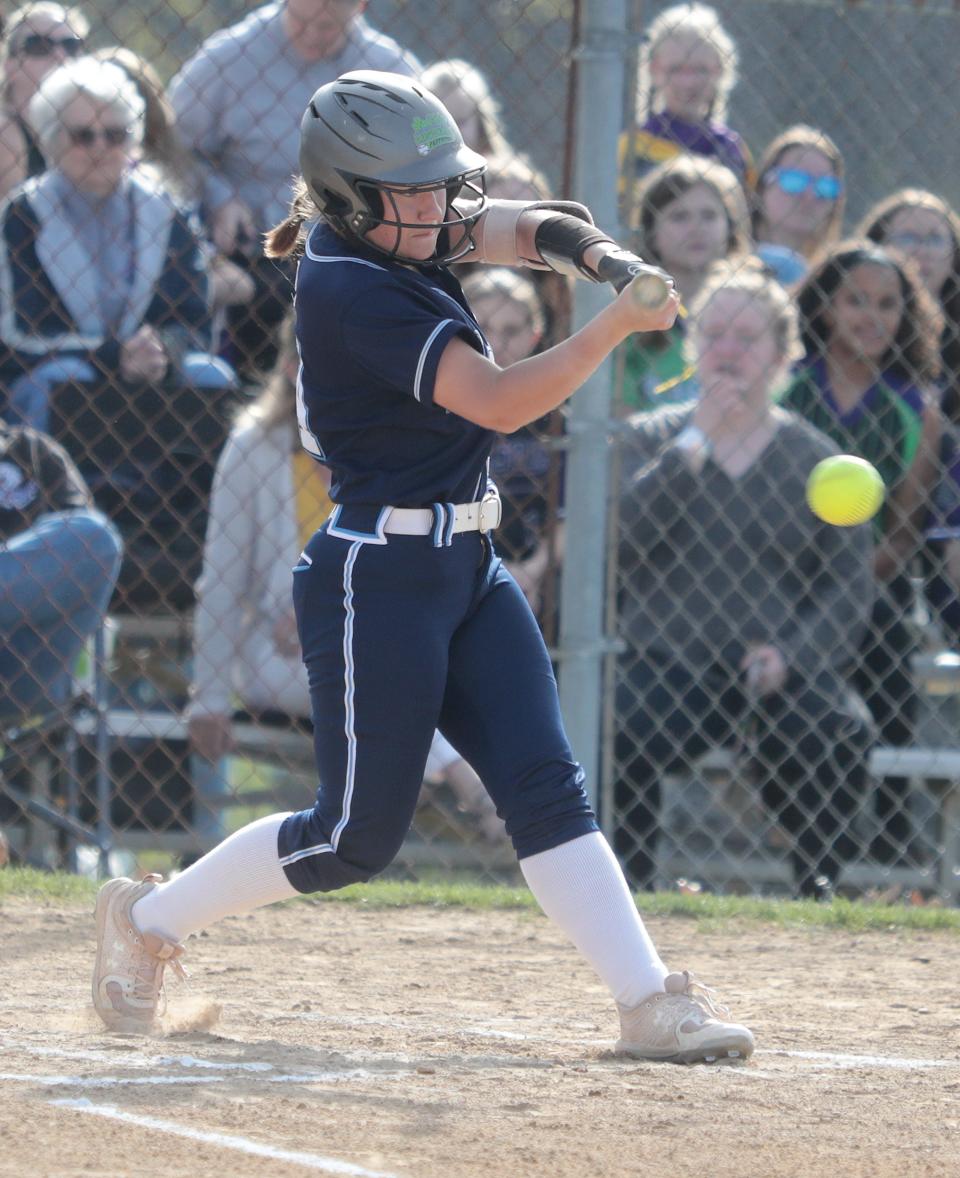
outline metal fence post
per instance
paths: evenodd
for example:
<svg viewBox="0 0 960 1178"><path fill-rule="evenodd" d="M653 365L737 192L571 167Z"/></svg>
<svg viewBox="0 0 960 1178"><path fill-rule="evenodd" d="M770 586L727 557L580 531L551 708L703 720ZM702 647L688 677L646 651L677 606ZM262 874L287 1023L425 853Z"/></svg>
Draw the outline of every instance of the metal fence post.
<svg viewBox="0 0 960 1178"><path fill-rule="evenodd" d="M566 726L575 754L584 767L588 792L595 805L599 790L601 708L603 659L606 651L605 616L606 521L610 459L608 442L613 364L608 360L571 400L568 413L569 446L566 477L566 536L559 631L560 699ZM589 206L599 227L617 235L617 153L625 59L628 48L626 4L621 0L582 0L579 42L575 50L577 77L573 197ZM574 299L574 328L584 325L611 297L608 288L578 282Z"/></svg>

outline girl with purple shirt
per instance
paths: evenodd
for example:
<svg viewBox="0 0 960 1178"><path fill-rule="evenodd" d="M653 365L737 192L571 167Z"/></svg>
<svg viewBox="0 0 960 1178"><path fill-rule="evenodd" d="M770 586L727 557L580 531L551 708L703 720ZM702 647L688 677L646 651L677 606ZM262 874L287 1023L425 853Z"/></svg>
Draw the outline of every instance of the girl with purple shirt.
<svg viewBox="0 0 960 1178"><path fill-rule="evenodd" d="M737 48L721 24L717 12L704 4L679 4L660 13L646 32L640 70L637 124L623 133L620 144L621 171L628 208L632 208L635 182L657 165L684 153L712 157L733 171L747 188L754 182L751 155L740 135L725 124L727 98L736 80Z"/></svg>

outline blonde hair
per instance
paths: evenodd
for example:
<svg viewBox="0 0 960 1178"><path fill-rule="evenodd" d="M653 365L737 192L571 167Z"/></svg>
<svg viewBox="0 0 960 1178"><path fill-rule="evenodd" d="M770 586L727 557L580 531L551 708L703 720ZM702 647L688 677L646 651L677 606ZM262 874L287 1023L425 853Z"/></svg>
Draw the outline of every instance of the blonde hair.
<svg viewBox="0 0 960 1178"><path fill-rule="evenodd" d="M290 377L288 369L291 363L299 360L294 315L291 310L276 328L278 349L276 358L261 392L252 403L242 408L237 417L238 425L258 424L264 431L283 425L296 426L296 381ZM300 447L294 428L294 450Z"/></svg>
<svg viewBox="0 0 960 1178"><path fill-rule="evenodd" d="M264 234L264 252L266 257L281 258L297 255L303 251L306 239L313 222L323 215L302 176L298 176L295 181L287 217Z"/></svg>
<svg viewBox="0 0 960 1178"><path fill-rule="evenodd" d="M768 269L755 258L737 261L719 261L712 266L690 310L690 328L684 343L686 359L692 364L696 363L700 319L717 294L731 292L765 305L769 315L769 322L782 362L781 378L805 354L801 340L798 309L787 290L770 274Z"/></svg>
<svg viewBox="0 0 960 1178"><path fill-rule="evenodd" d="M483 73L465 60L453 58L436 61L426 68L421 75L421 83L444 103L453 95L465 96L476 112L480 138L477 143L467 144L487 159L487 189L495 196L498 179L512 190L505 195L522 199L548 199L551 190L545 177L523 153L517 151L506 138L501 127L502 112Z"/></svg>
<svg viewBox="0 0 960 1178"><path fill-rule="evenodd" d="M676 39L685 39L706 45L716 53L721 69L715 95L708 115L720 123L726 120L728 98L737 80L738 52L734 41L724 28L716 11L707 5L699 3L681 3L668 8L657 16L646 31L640 60L637 95L637 119L642 122L657 109L657 97L651 74L651 63L660 47L666 42Z"/></svg>

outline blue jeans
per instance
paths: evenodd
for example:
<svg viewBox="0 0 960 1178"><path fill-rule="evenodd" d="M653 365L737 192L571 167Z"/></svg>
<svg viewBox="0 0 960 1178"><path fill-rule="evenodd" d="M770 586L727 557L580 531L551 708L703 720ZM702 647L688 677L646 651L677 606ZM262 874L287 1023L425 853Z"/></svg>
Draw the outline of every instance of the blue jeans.
<svg viewBox="0 0 960 1178"><path fill-rule="evenodd" d="M103 620L119 573L122 549L118 532L104 516L93 510L76 510L41 516L34 525L0 547L0 627L5 641L0 649L0 715L9 722L63 705L69 698L72 673L81 649Z"/></svg>
<svg viewBox="0 0 960 1178"><path fill-rule="evenodd" d="M48 432L50 415L50 394L54 387L68 381L93 382L98 376L90 363L78 356L54 355L40 362L37 366L14 381L9 390L9 419L12 424L27 425L44 432ZM233 386L236 378L232 369L222 358L206 353L193 351L185 353L182 364L182 378L185 384L198 388L217 389Z"/></svg>

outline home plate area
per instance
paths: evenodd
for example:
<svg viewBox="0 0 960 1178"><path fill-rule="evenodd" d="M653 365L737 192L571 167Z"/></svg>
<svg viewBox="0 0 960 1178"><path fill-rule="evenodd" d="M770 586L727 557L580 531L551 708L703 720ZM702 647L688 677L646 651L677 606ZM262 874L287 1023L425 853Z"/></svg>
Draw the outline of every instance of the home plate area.
<svg viewBox="0 0 960 1178"><path fill-rule="evenodd" d="M953 981L960 971L960 940L950 932L856 933L739 923L706 929L682 917L650 919L650 928L670 968L690 967L720 990L736 1018L754 1028L759 1048L750 1062L688 1068L613 1058L616 1019L602 986L546 920L529 911L487 912L421 908L370 910L353 905L292 904L226 922L188 944L190 983L171 987L162 1034L149 1038L104 1033L89 1006L90 914L72 907L32 909L23 903L5 909L0 938L5 986L0 1018L0 1174L186 1176L332 1174L429 1178L680 1174L828 1176L956 1175L960 1146L960 1027Z"/></svg>

